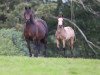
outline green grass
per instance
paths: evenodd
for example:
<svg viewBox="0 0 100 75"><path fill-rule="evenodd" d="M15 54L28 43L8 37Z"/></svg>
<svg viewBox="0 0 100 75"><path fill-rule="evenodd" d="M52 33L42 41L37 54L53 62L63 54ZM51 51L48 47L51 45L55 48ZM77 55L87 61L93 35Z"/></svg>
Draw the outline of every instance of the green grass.
<svg viewBox="0 0 100 75"><path fill-rule="evenodd" d="M0 75L100 75L100 60L94 59L96 60L92 59L85 59L77 58L79 59L71 58L38 58L22 57L18 57L4 56L0 56Z"/></svg>

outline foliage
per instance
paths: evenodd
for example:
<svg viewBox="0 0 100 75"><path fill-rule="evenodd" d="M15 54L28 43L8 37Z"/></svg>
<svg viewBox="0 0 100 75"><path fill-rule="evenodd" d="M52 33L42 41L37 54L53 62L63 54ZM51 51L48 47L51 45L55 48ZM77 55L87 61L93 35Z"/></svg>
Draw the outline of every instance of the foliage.
<svg viewBox="0 0 100 75"><path fill-rule="evenodd" d="M1 40L0 45L0 55L26 55L28 50L27 49L25 46L25 42L23 41L21 37L22 35L22 33L20 32L15 31L15 29L1 29L0 32L0 42Z"/></svg>
<svg viewBox="0 0 100 75"><path fill-rule="evenodd" d="M50 14L54 14L55 8L56 10L57 4L55 3L51 3L47 4L42 4L37 8L36 13L37 15L44 16L44 15L48 16Z"/></svg>
<svg viewBox="0 0 100 75"><path fill-rule="evenodd" d="M16 25L18 23L23 23L24 22L23 19L23 14L25 6L32 6L30 4L26 3L22 3L18 4L15 8L14 11L10 12L12 13L7 14L7 18L8 16L6 24L10 25L11 27Z"/></svg>

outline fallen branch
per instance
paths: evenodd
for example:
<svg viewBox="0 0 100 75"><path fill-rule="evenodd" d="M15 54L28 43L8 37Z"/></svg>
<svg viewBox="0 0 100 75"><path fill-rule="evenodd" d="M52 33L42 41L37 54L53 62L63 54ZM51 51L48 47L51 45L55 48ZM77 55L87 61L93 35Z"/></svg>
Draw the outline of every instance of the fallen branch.
<svg viewBox="0 0 100 75"><path fill-rule="evenodd" d="M63 19L67 21L76 27L82 35L90 48L91 48L94 53L96 54L98 53L94 50L93 46L94 47L100 50L100 47L94 44L90 41L89 41L85 35L82 31L75 23L70 20L66 18ZM56 19L58 18L52 15L49 16Z"/></svg>

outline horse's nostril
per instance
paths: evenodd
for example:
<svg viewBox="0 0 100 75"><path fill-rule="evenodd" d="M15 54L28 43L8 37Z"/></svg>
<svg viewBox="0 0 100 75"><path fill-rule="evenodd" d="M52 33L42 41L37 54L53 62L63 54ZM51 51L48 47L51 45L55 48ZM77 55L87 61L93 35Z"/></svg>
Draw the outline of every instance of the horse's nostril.
<svg viewBox="0 0 100 75"><path fill-rule="evenodd" d="M61 24L59 27L60 28L62 28Z"/></svg>

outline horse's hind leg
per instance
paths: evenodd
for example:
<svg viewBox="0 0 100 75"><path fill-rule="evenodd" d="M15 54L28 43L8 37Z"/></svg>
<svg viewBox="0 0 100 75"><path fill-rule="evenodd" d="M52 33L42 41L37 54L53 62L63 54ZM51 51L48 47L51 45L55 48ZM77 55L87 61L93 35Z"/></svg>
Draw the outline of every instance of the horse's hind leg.
<svg viewBox="0 0 100 75"><path fill-rule="evenodd" d="M44 50L43 54L46 58L47 54L47 40L45 38L40 41L44 44L45 52Z"/></svg>
<svg viewBox="0 0 100 75"><path fill-rule="evenodd" d="M32 52L30 46L30 41L28 40L26 40L29 51L30 58L31 56L32 58Z"/></svg>
<svg viewBox="0 0 100 75"><path fill-rule="evenodd" d="M70 48L72 56L74 56L73 51L74 39L75 38L71 38L70 41Z"/></svg>
<svg viewBox="0 0 100 75"><path fill-rule="evenodd" d="M45 49L44 54L46 58L47 55L47 42L48 41L44 40L44 45Z"/></svg>

